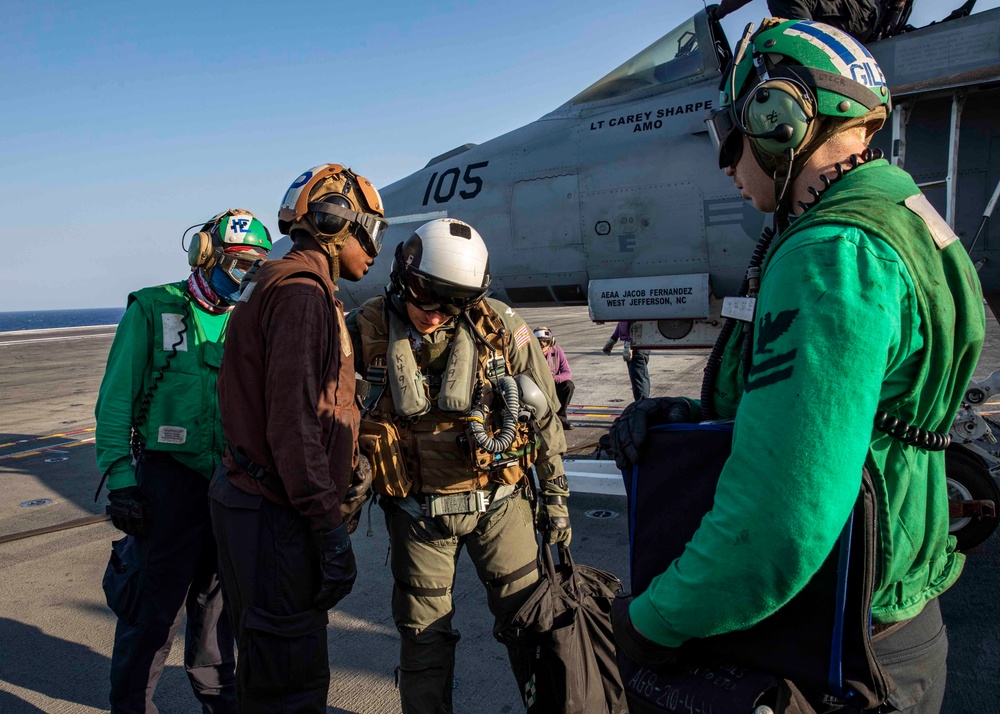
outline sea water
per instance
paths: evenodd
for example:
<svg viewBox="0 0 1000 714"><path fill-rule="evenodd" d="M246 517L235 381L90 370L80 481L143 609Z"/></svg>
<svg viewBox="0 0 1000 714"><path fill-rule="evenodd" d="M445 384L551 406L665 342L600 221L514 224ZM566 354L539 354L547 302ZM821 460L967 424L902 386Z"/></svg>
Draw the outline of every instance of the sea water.
<svg viewBox="0 0 1000 714"><path fill-rule="evenodd" d="M20 311L16 312L0 312L0 332L100 325L116 325L121 319L125 311L124 307L108 308L59 310Z"/></svg>

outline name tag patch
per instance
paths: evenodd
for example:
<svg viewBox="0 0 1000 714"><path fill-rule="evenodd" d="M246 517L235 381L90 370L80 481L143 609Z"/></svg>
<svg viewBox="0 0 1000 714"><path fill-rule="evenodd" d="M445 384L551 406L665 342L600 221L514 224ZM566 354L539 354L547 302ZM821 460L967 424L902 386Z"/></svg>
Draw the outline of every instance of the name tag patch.
<svg viewBox="0 0 1000 714"><path fill-rule="evenodd" d="M158 428L158 443L164 444L181 445L186 443L187 430L184 427L163 425Z"/></svg>
<svg viewBox="0 0 1000 714"><path fill-rule="evenodd" d="M723 303L721 314L723 317L735 319L746 322L752 322L754 319L756 298L750 297L725 297Z"/></svg>

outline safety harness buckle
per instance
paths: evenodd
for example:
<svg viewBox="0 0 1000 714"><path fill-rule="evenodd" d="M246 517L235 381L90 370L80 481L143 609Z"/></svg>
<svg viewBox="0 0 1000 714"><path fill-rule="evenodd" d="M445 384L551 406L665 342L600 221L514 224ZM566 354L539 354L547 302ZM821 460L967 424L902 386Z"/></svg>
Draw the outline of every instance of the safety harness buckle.
<svg viewBox="0 0 1000 714"><path fill-rule="evenodd" d="M365 381L372 385L383 386L387 384L387 367L383 364L371 364L366 368Z"/></svg>
<svg viewBox="0 0 1000 714"><path fill-rule="evenodd" d="M479 514L487 511L490 501L490 492L479 490L455 494L430 494L424 497L421 508L425 516L432 517L443 515L468 514L474 513Z"/></svg>
<svg viewBox="0 0 1000 714"><path fill-rule="evenodd" d="M489 510L491 506L510 496L518 490L516 485L502 484L490 490L478 490L453 494L428 494L417 498L422 514L427 517L434 517L440 515L475 514L482 514Z"/></svg>
<svg viewBox="0 0 1000 714"><path fill-rule="evenodd" d="M486 363L486 371L489 378L494 379L503 376L507 374L506 360L502 353L499 353L488 359Z"/></svg>

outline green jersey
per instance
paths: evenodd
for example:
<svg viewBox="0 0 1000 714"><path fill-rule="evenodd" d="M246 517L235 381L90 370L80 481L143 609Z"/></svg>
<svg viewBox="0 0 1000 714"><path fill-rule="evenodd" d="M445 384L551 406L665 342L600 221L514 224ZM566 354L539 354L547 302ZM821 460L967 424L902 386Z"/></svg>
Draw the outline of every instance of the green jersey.
<svg viewBox="0 0 1000 714"><path fill-rule="evenodd" d="M108 489L137 485L130 455L130 433L147 394L151 397L139 424L139 434L148 448L168 452L181 463L209 478L220 461L224 446L216 392L216 383L228 313L209 314L186 296L186 282L143 289L130 295L128 308L116 332L96 405L96 452L98 467L108 474Z"/></svg>
<svg viewBox="0 0 1000 714"><path fill-rule="evenodd" d="M642 634L665 646L679 646L684 640L749 628L779 609L803 588L832 550L859 494L863 466L869 468L878 494L879 542L872 619L888 623L912 617L959 577L963 560L949 534L943 453L912 447L872 429L875 413L882 410L923 429L947 432L978 359L985 329L982 297L974 268L959 241L949 243L929 229L912 198L921 194L908 175L878 160L850 171L773 243L762 269L750 370L744 375L740 357L744 334L737 328L727 345L714 394L719 416L735 418L733 449L720 477L714 505L683 554L630 607L631 618Z"/></svg>

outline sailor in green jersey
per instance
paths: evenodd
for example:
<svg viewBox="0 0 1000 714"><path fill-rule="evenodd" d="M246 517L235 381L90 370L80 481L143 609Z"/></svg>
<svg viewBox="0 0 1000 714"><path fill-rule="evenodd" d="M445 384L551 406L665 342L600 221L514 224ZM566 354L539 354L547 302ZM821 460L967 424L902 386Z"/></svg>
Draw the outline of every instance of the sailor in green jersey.
<svg viewBox="0 0 1000 714"><path fill-rule="evenodd" d="M272 245L266 228L249 212L236 208L213 217L192 238L189 251L190 277L185 281L147 288L129 294L127 309L115 335L96 405L96 449L98 465L108 481L111 522L127 536L115 542L104 582L108 602L118 618L111 667L111 712L156 712L152 697L176 632L186 609L187 631L184 662L191 684L204 712L236 712L233 637L223 603L207 499L208 482L224 450L216 387L227 319L239 295L240 281L254 262L265 257Z"/></svg>
<svg viewBox="0 0 1000 714"><path fill-rule="evenodd" d="M958 579L963 561L949 532L942 447L982 348L985 320L977 274L960 242L908 176L866 148L872 135L885 121L889 99L883 74L870 54L850 36L817 22L766 20L759 32L742 43L722 85L721 108L709 119L721 166L745 199L763 212L775 212L777 235L760 246L761 261L751 265L743 295L757 300L750 320L724 330L707 370L701 401L670 398L646 400L628 408L611 432L620 466L638 462L647 427L660 422L735 418L732 452L719 478L714 504L680 557L629 605L615 609L618 646L636 662L659 660L689 640L748 629L785 607L804 588L832 552L858 497L864 469L875 487L877 517L870 633L881 684L878 702L855 703L849 711L939 712L944 692L947 644L936 597Z"/></svg>

